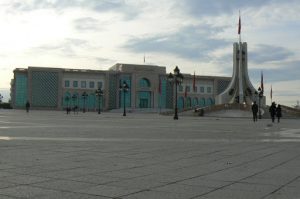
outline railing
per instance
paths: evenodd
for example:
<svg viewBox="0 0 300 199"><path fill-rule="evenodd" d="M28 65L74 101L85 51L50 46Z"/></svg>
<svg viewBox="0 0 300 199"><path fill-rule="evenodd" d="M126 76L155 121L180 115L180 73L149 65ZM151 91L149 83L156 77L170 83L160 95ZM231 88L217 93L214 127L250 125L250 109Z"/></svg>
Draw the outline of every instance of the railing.
<svg viewBox="0 0 300 199"><path fill-rule="evenodd" d="M241 104L236 103L232 104L224 104L214 105L202 107L192 107L179 110L179 112L184 112L193 110L194 112L194 116L202 116L207 113L216 111L227 110L235 110L237 109L245 111L250 111L251 109L251 105ZM160 114L165 115L169 115L174 114L174 113L173 109L172 111L163 112Z"/></svg>
<svg viewBox="0 0 300 199"><path fill-rule="evenodd" d="M250 111L251 109L251 105L243 104L234 103L232 104L222 104L210 106L204 107L196 108L193 115L202 116L206 113L208 113L217 111L226 110L237 110L235 109L246 111Z"/></svg>

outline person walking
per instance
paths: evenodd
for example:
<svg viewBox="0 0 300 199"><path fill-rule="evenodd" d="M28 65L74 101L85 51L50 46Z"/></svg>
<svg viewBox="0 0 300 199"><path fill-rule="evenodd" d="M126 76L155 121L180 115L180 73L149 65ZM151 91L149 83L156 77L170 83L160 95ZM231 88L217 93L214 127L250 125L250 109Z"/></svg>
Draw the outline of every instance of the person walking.
<svg viewBox="0 0 300 199"><path fill-rule="evenodd" d="M276 115L278 120L277 120L279 124L280 120L281 116L282 117L281 105L279 104L278 103L276 110Z"/></svg>
<svg viewBox="0 0 300 199"><path fill-rule="evenodd" d="M257 107L256 101L255 100L252 106L253 120L255 123L257 120L258 106Z"/></svg>
<svg viewBox="0 0 300 199"><path fill-rule="evenodd" d="M30 104L29 101L27 101L25 107L26 105L26 112L28 113L30 108Z"/></svg>
<svg viewBox="0 0 300 199"><path fill-rule="evenodd" d="M275 120L276 110L276 106L275 102L272 102L272 104L269 109L270 114L272 119L273 124Z"/></svg>

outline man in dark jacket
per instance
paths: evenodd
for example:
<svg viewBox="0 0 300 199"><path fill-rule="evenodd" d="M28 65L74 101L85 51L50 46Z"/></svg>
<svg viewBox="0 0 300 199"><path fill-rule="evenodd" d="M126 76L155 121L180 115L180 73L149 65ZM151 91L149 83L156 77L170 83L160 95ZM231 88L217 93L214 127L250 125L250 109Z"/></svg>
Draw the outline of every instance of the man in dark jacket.
<svg viewBox="0 0 300 199"><path fill-rule="evenodd" d="M272 102L272 104L269 109L270 114L272 119L273 124L275 120L276 110L276 106L275 102Z"/></svg>
<svg viewBox="0 0 300 199"><path fill-rule="evenodd" d="M282 117L281 105L279 104L278 103L276 110L276 115L278 119L278 124L280 121L281 116Z"/></svg>
<svg viewBox="0 0 300 199"><path fill-rule="evenodd" d="M252 106L253 120L255 123L257 120L258 106L257 107L256 101L255 100Z"/></svg>
<svg viewBox="0 0 300 199"><path fill-rule="evenodd" d="M26 112L28 113L30 108L30 104L29 101L27 101L25 107L26 105Z"/></svg>

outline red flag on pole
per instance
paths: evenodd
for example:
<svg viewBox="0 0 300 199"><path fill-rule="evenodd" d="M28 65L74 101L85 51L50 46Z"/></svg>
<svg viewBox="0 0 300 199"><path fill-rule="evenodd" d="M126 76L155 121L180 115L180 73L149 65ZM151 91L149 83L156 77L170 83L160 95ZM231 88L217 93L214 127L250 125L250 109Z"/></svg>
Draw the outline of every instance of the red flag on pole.
<svg viewBox="0 0 300 199"><path fill-rule="evenodd" d="M241 32L241 17L239 15L239 19L238 30L238 34L242 33Z"/></svg>
<svg viewBox="0 0 300 199"><path fill-rule="evenodd" d="M196 89L196 84L195 86L196 80L195 71L194 71L193 84L193 89L194 93Z"/></svg>
<svg viewBox="0 0 300 199"><path fill-rule="evenodd" d="M264 89L263 76L263 72L261 70L261 89L264 94Z"/></svg>

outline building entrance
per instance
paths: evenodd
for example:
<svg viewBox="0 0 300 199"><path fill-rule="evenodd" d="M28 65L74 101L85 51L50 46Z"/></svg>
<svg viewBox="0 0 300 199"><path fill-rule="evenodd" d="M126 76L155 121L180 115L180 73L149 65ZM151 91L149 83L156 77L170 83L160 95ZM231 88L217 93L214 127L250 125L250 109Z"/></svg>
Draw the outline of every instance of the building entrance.
<svg viewBox="0 0 300 199"><path fill-rule="evenodd" d="M151 108L151 93L148 91L141 91L140 93L139 91L138 106L140 108Z"/></svg>
<svg viewBox="0 0 300 199"><path fill-rule="evenodd" d="M140 99L140 108L149 108L148 105L148 99Z"/></svg>

